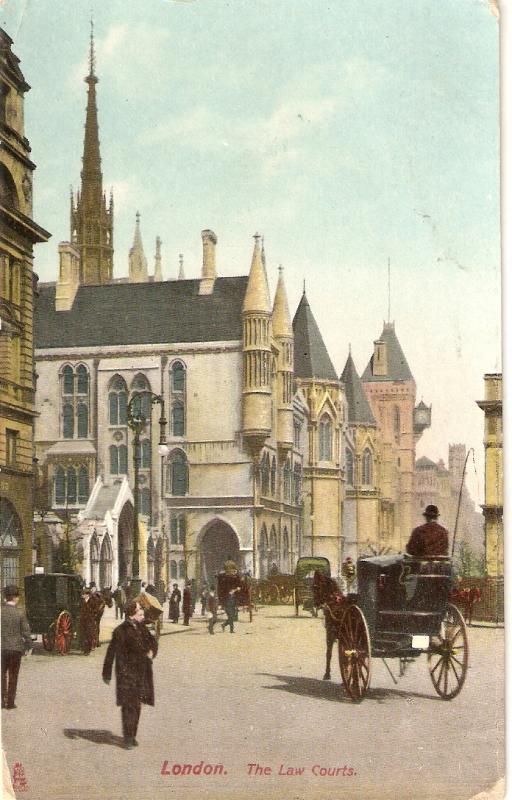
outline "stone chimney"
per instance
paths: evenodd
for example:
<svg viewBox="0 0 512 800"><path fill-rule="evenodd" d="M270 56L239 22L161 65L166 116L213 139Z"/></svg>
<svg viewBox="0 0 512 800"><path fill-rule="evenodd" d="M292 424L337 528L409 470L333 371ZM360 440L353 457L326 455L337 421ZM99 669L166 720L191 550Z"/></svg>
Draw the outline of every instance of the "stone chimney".
<svg viewBox="0 0 512 800"><path fill-rule="evenodd" d="M388 373L388 363L387 342L380 340L376 340L374 343L374 349L372 370L374 376L386 376Z"/></svg>
<svg viewBox="0 0 512 800"><path fill-rule="evenodd" d="M61 242L58 247L59 255L59 276L56 287L55 306L56 311L66 311L70 310L73 304L80 281L79 277L80 269L80 254L77 246L69 242Z"/></svg>
<svg viewBox="0 0 512 800"><path fill-rule="evenodd" d="M203 252L203 263L201 280L199 290L199 294L212 294L216 277L216 250L217 238L214 232L210 230L202 230Z"/></svg>

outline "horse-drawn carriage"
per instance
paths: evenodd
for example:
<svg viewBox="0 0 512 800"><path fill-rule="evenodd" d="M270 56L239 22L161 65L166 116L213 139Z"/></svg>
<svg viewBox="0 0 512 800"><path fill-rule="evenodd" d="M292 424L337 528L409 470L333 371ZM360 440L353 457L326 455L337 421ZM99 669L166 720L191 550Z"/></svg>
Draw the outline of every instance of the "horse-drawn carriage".
<svg viewBox="0 0 512 800"><path fill-rule="evenodd" d="M357 564L358 593L343 596L332 579L317 571L314 580L314 604L324 608L327 638L327 661L325 678L330 677L330 658L334 641L338 640L338 656L343 684L349 696L356 701L363 698L370 684L372 658L398 659L402 675L407 664L425 653L427 657L429 673L436 693L443 699L450 700L460 692L464 683L468 666L468 644L465 622L458 609L449 602L452 580L451 560L447 557L419 558L403 555L360 558Z"/></svg>
<svg viewBox="0 0 512 800"><path fill-rule="evenodd" d="M27 616L32 634L41 634L43 646L47 651L57 650L61 655L67 654L70 650L73 638L77 638L81 604L82 581L81 576L74 574L50 573L25 576L25 600Z"/></svg>
<svg viewBox="0 0 512 800"><path fill-rule="evenodd" d="M260 579L251 581L251 587L252 597L255 604L287 604L293 602L294 597L295 575L276 572L274 573L269 573L267 577Z"/></svg>
<svg viewBox="0 0 512 800"><path fill-rule="evenodd" d="M319 573L329 578L331 573L329 560L324 557L318 557L310 556L299 558L296 565L293 592L293 597L295 609L295 615L298 616L300 605L314 616L318 616L317 606L314 601L313 592L314 573Z"/></svg>

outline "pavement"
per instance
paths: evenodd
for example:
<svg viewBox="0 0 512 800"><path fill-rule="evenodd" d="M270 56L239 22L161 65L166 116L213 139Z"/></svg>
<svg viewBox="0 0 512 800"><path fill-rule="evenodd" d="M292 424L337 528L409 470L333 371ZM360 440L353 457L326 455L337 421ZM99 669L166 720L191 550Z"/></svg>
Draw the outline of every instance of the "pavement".
<svg viewBox="0 0 512 800"><path fill-rule="evenodd" d="M470 667L462 693L450 702L441 701L433 692L424 655L410 665L396 686L381 661L373 659L371 688L363 702L355 705L346 696L341 685L335 650L332 666L333 681L323 681L325 642L324 620L304 614L296 619L290 606L260 608L251 624L243 613L233 635L217 626L215 636L208 636L206 619L193 617L189 628L166 622L154 666L156 707L143 707L138 735L139 747L126 752L122 746L120 711L115 705L114 681L107 688L100 679L105 643L88 657L73 652L64 658L38 649L22 662L16 710L2 712L3 741L8 767L18 789L15 796L29 800L155 800L172 797L181 800L271 800L339 800L412 800L465 800L493 788L503 775L504 684L503 679L503 629L470 628ZM110 610L102 625L102 641L107 642L116 623ZM388 662L396 675L396 663Z"/></svg>

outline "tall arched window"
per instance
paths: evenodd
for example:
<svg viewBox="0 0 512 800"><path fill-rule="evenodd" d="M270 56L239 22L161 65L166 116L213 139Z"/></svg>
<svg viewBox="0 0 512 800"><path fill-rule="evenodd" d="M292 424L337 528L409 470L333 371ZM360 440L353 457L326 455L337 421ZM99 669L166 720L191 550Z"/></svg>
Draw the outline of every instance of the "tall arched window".
<svg viewBox="0 0 512 800"><path fill-rule="evenodd" d="M76 370L77 382L77 393L87 395L89 386L89 377L87 368L83 365L79 365Z"/></svg>
<svg viewBox="0 0 512 800"><path fill-rule="evenodd" d="M362 460L362 483L367 486L372 484L372 474L373 468L371 451L367 448L364 449Z"/></svg>
<svg viewBox="0 0 512 800"><path fill-rule="evenodd" d="M0 539L1 589L10 584L17 585L20 577L19 572L20 561L22 550L22 528L20 519L13 505L4 498L0 504Z"/></svg>
<svg viewBox="0 0 512 800"><path fill-rule="evenodd" d="M140 464L141 468L145 469L150 468L151 464L151 444L149 439L143 439L140 444Z"/></svg>
<svg viewBox="0 0 512 800"><path fill-rule="evenodd" d="M279 554L278 547L276 530L274 526L272 526L270 534L269 545L269 555L270 569L274 566L279 569Z"/></svg>
<svg viewBox="0 0 512 800"><path fill-rule="evenodd" d="M289 560L289 537L287 528L285 527L283 532L282 539L282 556L281 563L282 571L286 573L289 572L290 567Z"/></svg>
<svg viewBox="0 0 512 800"><path fill-rule="evenodd" d="M347 448L345 451L346 475L346 481L347 485L354 486L354 459L353 454L351 450Z"/></svg>
<svg viewBox="0 0 512 800"><path fill-rule="evenodd" d="M81 505L87 502L89 495L89 479L87 467L81 466L79 470L78 483L78 500Z"/></svg>
<svg viewBox="0 0 512 800"><path fill-rule="evenodd" d="M151 420L151 405L150 386L148 380L143 374L139 374L134 379L131 386L132 394L132 402L131 407L133 416L141 415L147 420Z"/></svg>
<svg viewBox="0 0 512 800"><path fill-rule="evenodd" d="M170 533L171 545L184 545L185 541L185 534L186 518L184 514L172 514L170 522Z"/></svg>
<svg viewBox="0 0 512 800"><path fill-rule="evenodd" d="M72 439L74 435L74 411L73 407L70 403L66 403L63 408L63 438L68 439Z"/></svg>
<svg viewBox="0 0 512 800"><path fill-rule="evenodd" d="M186 457L184 453L180 451L175 451L170 458L168 469L168 490L172 495L181 496L187 495L188 487L188 465Z"/></svg>
<svg viewBox="0 0 512 800"><path fill-rule="evenodd" d="M264 577L266 575L268 568L268 543L267 530L265 524L263 524L260 531L259 547L260 569L260 577Z"/></svg>
<svg viewBox="0 0 512 800"><path fill-rule="evenodd" d="M79 403L77 409L77 434L78 438L87 438L88 434L88 406L84 403Z"/></svg>
<svg viewBox="0 0 512 800"><path fill-rule="evenodd" d="M289 457L284 464L283 473L283 486L284 502L290 502L291 498L291 475L292 477L291 468Z"/></svg>
<svg viewBox="0 0 512 800"><path fill-rule="evenodd" d="M54 478L55 505L64 505L66 497L66 484L65 473L63 468L59 466L55 471Z"/></svg>
<svg viewBox="0 0 512 800"><path fill-rule="evenodd" d="M77 500L77 479L76 472L74 467L68 467L67 472L67 503L71 505L76 504Z"/></svg>
<svg viewBox="0 0 512 800"><path fill-rule="evenodd" d="M294 466L293 473L293 497L295 505L300 505L301 500L302 478L302 471L301 464L297 462Z"/></svg>
<svg viewBox="0 0 512 800"><path fill-rule="evenodd" d="M109 390L109 421L110 425L126 425L127 421L126 406L127 408L127 389L125 381L119 376L115 376L110 383Z"/></svg>
<svg viewBox="0 0 512 800"><path fill-rule="evenodd" d="M319 429L319 461L332 461L332 422L330 417L325 413L320 420Z"/></svg>
<svg viewBox="0 0 512 800"><path fill-rule="evenodd" d="M151 496L149 487L144 487L140 492L140 514L149 517L151 513Z"/></svg>
<svg viewBox="0 0 512 800"><path fill-rule="evenodd" d="M171 560L170 565L170 575L172 579L177 579L178 576L177 563L175 560Z"/></svg>
<svg viewBox="0 0 512 800"><path fill-rule="evenodd" d="M119 446L118 450L119 452L119 474L127 474L128 470L128 455L127 446L123 444Z"/></svg>
<svg viewBox="0 0 512 800"><path fill-rule="evenodd" d="M179 578L181 579L185 579L185 561L180 559L179 564Z"/></svg>
<svg viewBox="0 0 512 800"><path fill-rule="evenodd" d="M174 401L172 408L171 416L172 436L184 436L185 426L184 404L180 401Z"/></svg>
<svg viewBox="0 0 512 800"><path fill-rule="evenodd" d="M62 389L64 395L74 395L74 375L73 368L67 364L63 369L62 373L63 377L63 391Z"/></svg>
<svg viewBox="0 0 512 800"><path fill-rule="evenodd" d="M171 391L174 393L183 393L185 390L185 368L181 362L176 362L172 365L171 372Z"/></svg>
<svg viewBox="0 0 512 800"><path fill-rule="evenodd" d="M260 464L260 469L261 473L260 478L261 494L264 496L268 496L270 488L270 462L269 455L266 451L262 456Z"/></svg>
<svg viewBox="0 0 512 800"><path fill-rule="evenodd" d="M118 448L114 444L109 447L110 473L110 474L115 475L119 474L119 453Z"/></svg>

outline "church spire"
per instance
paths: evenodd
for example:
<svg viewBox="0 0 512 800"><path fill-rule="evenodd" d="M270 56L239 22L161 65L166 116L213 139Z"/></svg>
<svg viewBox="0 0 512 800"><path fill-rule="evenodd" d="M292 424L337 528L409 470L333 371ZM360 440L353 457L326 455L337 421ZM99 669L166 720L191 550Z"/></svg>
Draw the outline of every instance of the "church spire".
<svg viewBox="0 0 512 800"><path fill-rule="evenodd" d="M148 282L148 276L147 261L144 252L140 228L140 214L137 210L136 217L136 221L133 244L129 252L129 282Z"/></svg>
<svg viewBox="0 0 512 800"><path fill-rule="evenodd" d="M80 253L80 282L84 284L100 284L108 282L112 279L113 265L113 201L108 206L103 192L96 93L98 78L95 73L96 63L94 41L94 29L92 19L89 50L89 73L84 79L88 86L83 155L81 177L81 191L71 209L71 240L77 243Z"/></svg>

